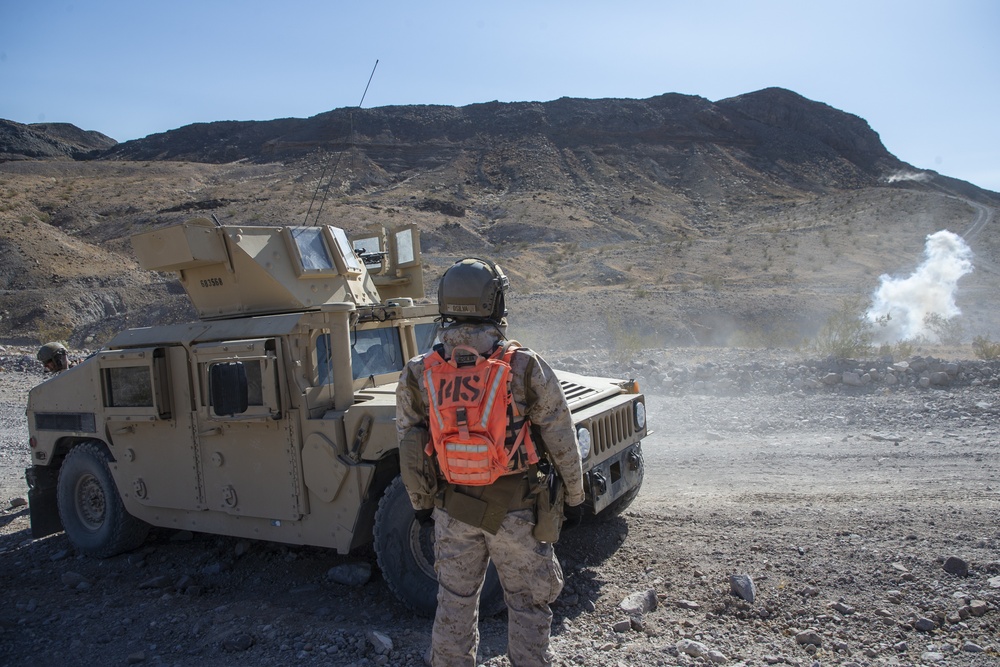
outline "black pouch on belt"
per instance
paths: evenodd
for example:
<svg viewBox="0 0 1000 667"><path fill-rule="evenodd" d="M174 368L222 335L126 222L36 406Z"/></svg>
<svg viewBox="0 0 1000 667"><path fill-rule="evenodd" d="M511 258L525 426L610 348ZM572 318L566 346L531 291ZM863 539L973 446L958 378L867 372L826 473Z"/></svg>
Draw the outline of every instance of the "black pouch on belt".
<svg viewBox="0 0 1000 667"><path fill-rule="evenodd" d="M563 509L564 489L561 479L551 470L542 486L538 490L536 498L536 522L533 532L534 537L541 542L554 543L558 541L564 517Z"/></svg>

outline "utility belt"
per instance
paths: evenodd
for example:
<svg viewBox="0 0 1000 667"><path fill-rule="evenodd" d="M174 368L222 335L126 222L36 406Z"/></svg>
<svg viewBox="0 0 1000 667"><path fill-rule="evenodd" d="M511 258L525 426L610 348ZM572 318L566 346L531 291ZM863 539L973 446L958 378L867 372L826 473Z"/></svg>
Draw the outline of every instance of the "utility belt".
<svg viewBox="0 0 1000 667"><path fill-rule="evenodd" d="M469 525L482 528L492 534L496 534L508 512L535 507L535 491L538 487L536 466L531 466L526 473L513 474L500 477L492 484L485 486L470 486L442 483L444 491L437 494L434 505L443 509L452 517Z"/></svg>
<svg viewBox="0 0 1000 667"><path fill-rule="evenodd" d="M435 497L435 506L444 510L452 517L471 526L481 528L492 534L496 534L507 514L512 511L534 509L536 517L535 537L540 541L553 543L558 540L563 518L563 491L560 479L553 472L544 477L539 474L538 466L532 464L526 472L503 476L488 486L468 486L443 483L444 490Z"/></svg>

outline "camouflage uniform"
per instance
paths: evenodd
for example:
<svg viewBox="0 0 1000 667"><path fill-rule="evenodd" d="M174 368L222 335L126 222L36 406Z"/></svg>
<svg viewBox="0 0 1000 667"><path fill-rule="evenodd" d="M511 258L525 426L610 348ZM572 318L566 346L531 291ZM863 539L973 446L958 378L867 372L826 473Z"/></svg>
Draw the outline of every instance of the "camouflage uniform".
<svg viewBox="0 0 1000 667"><path fill-rule="evenodd" d="M451 517L441 504L443 490L435 485L428 470L416 470L419 464L405 458L405 450L416 451L427 442L428 397L424 384L423 356L410 360L403 371L397 391L397 424L403 468L403 479L415 510L435 508L435 568L439 584L437 610L433 629L431 659L434 667L475 667L478 644L478 616L479 598L490 558L497 568L508 609L508 655L513 667L551 665L553 657L548 644L552 617L550 606L564 586L562 572L551 544L539 542L532 534L535 511L524 506L508 511L495 535ZM522 348L512 359L511 393L521 413L530 420L539 436L535 443L556 469L565 486L567 505L583 503L582 467L572 418L560 385L551 368L534 352ZM502 331L492 323L457 324L442 330L440 337L448 357L456 345L466 345L487 354L503 336ZM484 487L457 487L459 492L474 496Z"/></svg>

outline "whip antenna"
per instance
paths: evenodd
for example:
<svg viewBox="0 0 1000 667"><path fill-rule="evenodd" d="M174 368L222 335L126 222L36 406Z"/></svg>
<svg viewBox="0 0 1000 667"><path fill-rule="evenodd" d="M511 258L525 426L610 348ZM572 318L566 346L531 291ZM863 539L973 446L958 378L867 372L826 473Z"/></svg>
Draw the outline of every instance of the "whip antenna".
<svg viewBox="0 0 1000 667"><path fill-rule="evenodd" d="M368 81L365 88L364 92L358 106L360 108L362 105L368 89L372 80L379 61L377 58L376 61Z"/></svg>
<svg viewBox="0 0 1000 667"><path fill-rule="evenodd" d="M323 192L323 197L320 201L315 220L315 224L319 224L319 218L326 200L328 196L329 190L343 154L343 149L338 155L337 160L330 175L325 187L322 184L330 164L330 160L327 160L317 184L317 186L305 216L305 221L307 226L312 209L321 188ZM376 61L364 90L361 100L358 105L359 109L362 105L379 62L378 58ZM354 132L353 117L353 112L349 113L350 127L348 139L348 146L352 145Z"/></svg>

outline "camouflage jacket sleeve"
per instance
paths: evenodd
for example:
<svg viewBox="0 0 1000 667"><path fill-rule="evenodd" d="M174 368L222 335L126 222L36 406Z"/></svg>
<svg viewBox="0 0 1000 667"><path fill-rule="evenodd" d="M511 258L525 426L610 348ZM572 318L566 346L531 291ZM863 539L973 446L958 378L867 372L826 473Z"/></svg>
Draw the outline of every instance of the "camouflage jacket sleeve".
<svg viewBox="0 0 1000 667"><path fill-rule="evenodd" d="M582 503L585 498L583 485L582 464L572 416L560 383L551 367L539 355L526 350L524 354L518 354L514 357L527 365L523 374L514 372L515 378L520 375L524 380L525 413L541 437L541 442L535 443L546 452L550 461L555 467L565 486L567 505L574 506Z"/></svg>
<svg viewBox="0 0 1000 667"><path fill-rule="evenodd" d="M396 393L396 424L399 447L401 476L412 506L417 510L433 508L437 488L437 474L433 461L423 451L429 439L429 434L427 422L427 406L421 389L423 365L422 358L409 361L401 374Z"/></svg>

